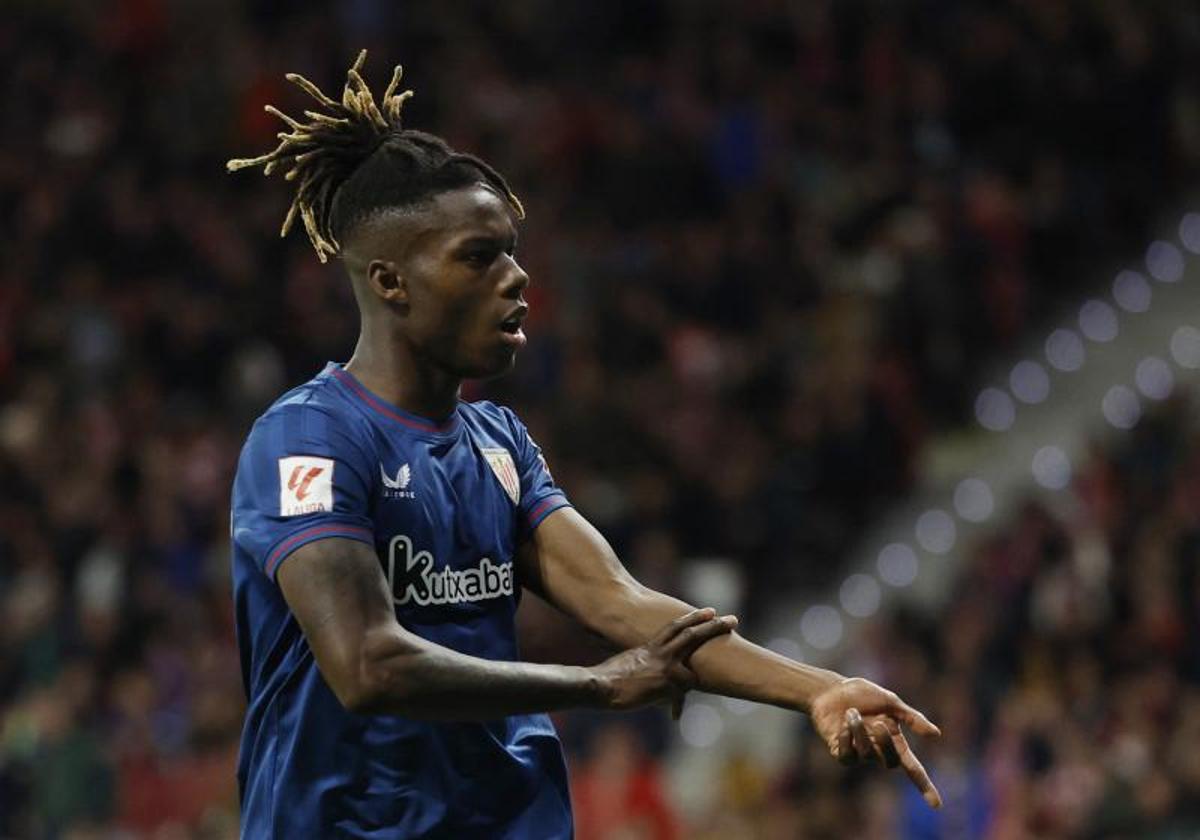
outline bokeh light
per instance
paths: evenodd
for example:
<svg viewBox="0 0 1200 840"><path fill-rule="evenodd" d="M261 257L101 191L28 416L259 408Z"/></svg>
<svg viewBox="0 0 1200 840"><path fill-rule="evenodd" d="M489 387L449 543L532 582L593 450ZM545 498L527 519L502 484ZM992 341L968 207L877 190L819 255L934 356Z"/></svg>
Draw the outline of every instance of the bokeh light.
<svg viewBox="0 0 1200 840"><path fill-rule="evenodd" d="M1097 299L1092 299L1083 304L1080 311L1079 318L1080 329L1087 338L1095 342L1102 343L1111 341L1118 336L1118 323L1116 311L1109 304Z"/></svg>
<svg viewBox="0 0 1200 840"><path fill-rule="evenodd" d="M827 605L816 605L807 609L801 618L800 629L803 640L812 647L821 650L828 650L834 647L841 641L843 634L843 622L840 614L837 609Z"/></svg>
<svg viewBox="0 0 1200 840"><path fill-rule="evenodd" d="M1119 429L1129 429L1134 427L1140 418L1141 412L1139 399L1134 391L1125 385L1115 385L1108 390L1102 400L1102 412L1110 424Z"/></svg>
<svg viewBox="0 0 1200 840"><path fill-rule="evenodd" d="M1072 372L1078 370L1083 365L1086 353L1083 342L1077 333L1068 329L1057 329L1048 337L1045 348L1047 359L1052 366L1061 372Z"/></svg>
<svg viewBox="0 0 1200 840"><path fill-rule="evenodd" d="M911 547L902 543L893 543L882 547L877 559L877 568L883 581L894 587L901 588L911 585L916 579L919 568L919 562L917 556Z"/></svg>
<svg viewBox="0 0 1200 840"><path fill-rule="evenodd" d="M1151 356L1144 359L1138 364L1135 373L1135 383L1139 391L1149 399L1162 400L1169 397L1174 387L1174 375L1166 362L1158 357Z"/></svg>
<svg viewBox="0 0 1200 840"><path fill-rule="evenodd" d="M1029 360L1025 360L1016 364L1010 374L1009 381L1012 392L1021 401L1028 404L1035 404L1043 402L1048 396L1050 391L1050 382L1049 377L1044 367L1036 362Z"/></svg>
<svg viewBox="0 0 1200 840"><path fill-rule="evenodd" d="M1172 356L1178 365L1187 369L1195 369L1200 368L1200 330L1190 325L1185 325L1176 329L1172 335L1170 345Z"/></svg>
<svg viewBox="0 0 1200 840"><path fill-rule="evenodd" d="M1200 213L1191 212L1185 215L1181 222L1179 231L1181 240L1185 248L1193 254L1200 254Z"/></svg>
<svg viewBox="0 0 1200 840"><path fill-rule="evenodd" d="M679 720L679 730L681 738L689 745L695 747L709 747L718 741L724 731L724 723L718 711L706 702L693 699L689 696Z"/></svg>
<svg viewBox="0 0 1200 840"><path fill-rule="evenodd" d="M1184 271L1184 259L1182 254L1176 246L1168 242L1162 241L1156 241L1149 246L1146 257L1146 265L1150 275L1160 282L1176 282L1181 279Z"/></svg>
<svg viewBox="0 0 1200 840"><path fill-rule="evenodd" d="M1009 429L1015 421L1015 405L1007 393L995 387L989 387L982 390L975 402L975 414L978 421L984 428L993 431L1003 431Z"/></svg>
<svg viewBox="0 0 1200 840"><path fill-rule="evenodd" d="M978 523L985 521L991 516L994 508L994 499L989 485L981 479L974 477L970 477L960 481L955 490L953 500L955 509L959 516L966 521Z"/></svg>
<svg viewBox="0 0 1200 840"><path fill-rule="evenodd" d="M1068 457L1062 449L1056 446L1051 445L1040 448L1032 458L1032 471L1035 481L1044 488L1055 490L1060 490L1065 488L1069 485L1071 477L1071 465Z"/></svg>
<svg viewBox="0 0 1200 840"><path fill-rule="evenodd" d="M916 523L915 529L917 540L923 549L933 554L945 554L953 548L956 540L956 527L953 519L946 511L938 509L931 509L921 514Z"/></svg>
<svg viewBox="0 0 1200 840"><path fill-rule="evenodd" d="M1152 298L1152 289L1145 276L1135 271L1127 270L1119 273L1113 283L1113 297L1121 308L1132 313L1142 313L1149 309Z"/></svg>
<svg viewBox="0 0 1200 840"><path fill-rule="evenodd" d="M849 576L843 583L839 592L839 600L846 613L857 618L864 618L872 615L879 609L882 594L880 586L873 576L862 573L856 573Z"/></svg>

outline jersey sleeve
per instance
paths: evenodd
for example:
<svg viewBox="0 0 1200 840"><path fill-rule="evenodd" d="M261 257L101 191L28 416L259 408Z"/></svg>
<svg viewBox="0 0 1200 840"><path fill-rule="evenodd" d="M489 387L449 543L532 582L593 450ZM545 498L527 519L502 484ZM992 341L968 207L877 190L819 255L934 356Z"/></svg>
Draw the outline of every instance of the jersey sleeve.
<svg viewBox="0 0 1200 840"><path fill-rule="evenodd" d="M241 453L234 483L232 506L232 534L235 545L251 556L272 580L283 560L303 545L323 538L336 537L355 539L374 546L374 525L369 513L368 459L345 422L321 407L305 404L292 404L274 410L256 422Z"/></svg>
<svg viewBox="0 0 1200 840"><path fill-rule="evenodd" d="M511 410L503 408L512 429L515 446L516 467L520 478L521 493L518 508L520 534L522 538L529 535L549 514L560 508L571 505L563 491L556 485L539 447L533 440L524 425Z"/></svg>

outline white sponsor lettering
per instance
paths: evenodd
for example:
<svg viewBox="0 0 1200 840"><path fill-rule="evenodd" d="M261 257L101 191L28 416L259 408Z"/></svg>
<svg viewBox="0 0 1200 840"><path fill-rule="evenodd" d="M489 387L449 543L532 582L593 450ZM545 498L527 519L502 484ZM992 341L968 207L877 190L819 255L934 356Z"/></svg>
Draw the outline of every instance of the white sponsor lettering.
<svg viewBox="0 0 1200 840"><path fill-rule="evenodd" d="M411 540L405 535L399 535L391 539L388 562L388 578L395 604L441 605L476 602L514 594L512 562L495 564L488 558L482 558L478 566L461 569L446 567L435 570L433 557L430 552L423 550L414 552Z"/></svg>

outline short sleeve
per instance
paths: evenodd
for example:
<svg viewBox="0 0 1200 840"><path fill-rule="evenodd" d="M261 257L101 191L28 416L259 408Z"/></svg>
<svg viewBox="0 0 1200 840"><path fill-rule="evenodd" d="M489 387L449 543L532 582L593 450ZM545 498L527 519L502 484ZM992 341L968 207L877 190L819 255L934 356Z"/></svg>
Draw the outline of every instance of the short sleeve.
<svg viewBox="0 0 1200 840"><path fill-rule="evenodd" d="M374 546L374 522L370 519L367 458L345 422L322 407L302 403L288 405L272 410L255 424L242 451L234 483L232 506L232 535L236 547L250 555L272 580L283 560L305 544L328 537L353 538Z"/></svg>
<svg viewBox="0 0 1200 840"><path fill-rule="evenodd" d="M563 491L556 485L539 447L530 436L526 428L511 410L504 408L505 413L513 432L516 458L521 490L518 508L521 537L528 536L551 513L560 508L571 505Z"/></svg>

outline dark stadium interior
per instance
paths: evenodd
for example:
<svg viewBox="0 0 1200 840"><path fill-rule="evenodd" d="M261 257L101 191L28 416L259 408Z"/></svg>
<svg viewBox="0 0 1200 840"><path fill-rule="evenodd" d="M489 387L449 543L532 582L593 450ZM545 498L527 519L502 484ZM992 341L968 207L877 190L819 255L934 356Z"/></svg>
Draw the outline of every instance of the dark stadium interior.
<svg viewBox="0 0 1200 840"><path fill-rule="evenodd" d="M636 577L670 592L693 557L734 557L747 579L741 626L753 637L756 617L837 584L864 531L912 492L929 442L969 428L982 379L1144 246L1191 195L1200 166L1200 8L1181 0L604 2L300 3L178 0L6 4L0 26L5 131L0 148L0 708L0 838L236 837L235 757L243 707L229 593L229 484L248 425L281 392L351 352L358 323L338 265L321 266L303 236L277 237L288 198L278 183L224 173L224 160L271 144L277 125L264 103L301 103L282 75L293 69L332 89L359 47L370 47L374 79L398 61L416 92L404 119L496 164L529 211L518 250L531 277L529 341L513 374L468 392L517 407L572 501L606 534ZM882 681L931 715L946 736L918 748L948 801L936 815L894 774L840 768L801 723L784 770L727 755L705 811L684 813L664 776L672 735L665 714L557 716L570 757L580 838L613 837L627 819L638 837L1189 837L1200 825L1200 404L1182 389L1115 443L1098 441L1071 481L1076 514L1066 519L1031 494L987 539L971 544L952 598L933 615L901 607L879 613L837 667ZM597 648L534 611L527 648L541 659L594 655ZM1076 559L1091 550L1112 560L1089 577Z"/></svg>

